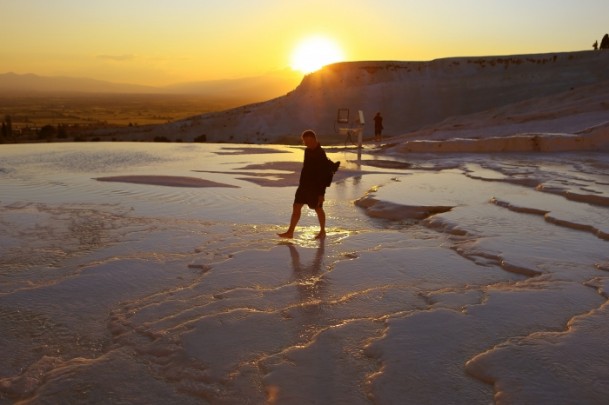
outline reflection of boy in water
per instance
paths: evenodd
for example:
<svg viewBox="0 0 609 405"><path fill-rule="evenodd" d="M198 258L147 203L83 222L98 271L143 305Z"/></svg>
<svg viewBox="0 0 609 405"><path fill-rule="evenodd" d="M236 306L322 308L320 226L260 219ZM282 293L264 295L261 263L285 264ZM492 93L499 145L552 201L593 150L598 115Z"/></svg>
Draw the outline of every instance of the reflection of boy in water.
<svg viewBox="0 0 609 405"><path fill-rule="evenodd" d="M321 279L324 254L325 248L323 240L317 248L315 256L309 265L304 265L301 261L300 255L296 247L292 243L288 244L292 261L293 272L295 279L300 301L301 307L305 315L312 315L319 312L321 308L314 306L315 303L320 301L324 283Z"/></svg>
<svg viewBox="0 0 609 405"><path fill-rule="evenodd" d="M326 217L323 209L323 205L326 186L325 181L328 164L326 154L317 140L316 135L312 130L307 130L302 133L301 138L306 147L304 157L304 161L300 176L299 186L296 192L289 227L287 231L277 235L284 238L293 238L294 231L300 218L302 208L305 203L316 212L320 226L320 231L316 237L316 239L324 238L326 234L325 229L325 223Z"/></svg>

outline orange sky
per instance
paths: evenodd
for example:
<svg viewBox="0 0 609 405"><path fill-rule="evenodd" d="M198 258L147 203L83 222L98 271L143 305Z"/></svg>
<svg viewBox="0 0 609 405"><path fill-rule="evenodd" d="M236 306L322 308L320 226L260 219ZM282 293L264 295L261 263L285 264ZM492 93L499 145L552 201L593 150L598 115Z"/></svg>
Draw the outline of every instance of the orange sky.
<svg viewBox="0 0 609 405"><path fill-rule="evenodd" d="M316 35L329 38L341 49L344 60L429 60L443 57L554 52L592 49L592 43L609 30L609 3L605 0L401 0L309 0L305 1L261 0L111 0L97 1L65 0L0 0L2 19L0 26L0 72L31 73L49 76L74 76L149 85L160 85L189 81L225 79L260 75L289 67L292 53L301 39Z"/></svg>

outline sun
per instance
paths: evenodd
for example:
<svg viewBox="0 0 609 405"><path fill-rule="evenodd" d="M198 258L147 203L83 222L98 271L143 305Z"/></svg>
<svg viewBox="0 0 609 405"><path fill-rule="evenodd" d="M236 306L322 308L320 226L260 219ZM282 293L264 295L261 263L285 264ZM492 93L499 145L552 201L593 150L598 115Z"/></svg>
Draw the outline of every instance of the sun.
<svg viewBox="0 0 609 405"><path fill-rule="evenodd" d="M307 74L320 69L326 65L344 60L344 55L341 49L336 42L329 38L321 36L313 36L305 39L298 43L291 56L290 66L294 70Z"/></svg>

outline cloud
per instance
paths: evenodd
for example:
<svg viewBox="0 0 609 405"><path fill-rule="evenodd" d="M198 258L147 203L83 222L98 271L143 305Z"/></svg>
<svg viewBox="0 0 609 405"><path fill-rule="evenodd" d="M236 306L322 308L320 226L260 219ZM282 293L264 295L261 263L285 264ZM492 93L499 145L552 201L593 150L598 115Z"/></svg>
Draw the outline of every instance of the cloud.
<svg viewBox="0 0 609 405"><path fill-rule="evenodd" d="M116 61L120 62L131 61L135 59L135 55L131 54L126 54L122 55L98 55L97 57L98 59Z"/></svg>

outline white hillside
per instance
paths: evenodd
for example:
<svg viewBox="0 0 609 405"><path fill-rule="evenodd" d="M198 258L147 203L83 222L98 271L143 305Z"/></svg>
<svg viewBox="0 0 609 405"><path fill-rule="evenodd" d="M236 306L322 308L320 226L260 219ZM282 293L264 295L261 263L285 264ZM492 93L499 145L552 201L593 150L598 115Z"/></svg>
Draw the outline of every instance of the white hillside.
<svg viewBox="0 0 609 405"><path fill-rule="evenodd" d="M206 114L155 128L152 134L190 141L204 134L208 142L240 142L267 143L292 141L303 129L312 128L325 138L333 135L337 108L363 109L368 120L364 136L372 136L371 118L379 110L385 118L385 133L390 136L405 135L453 117L483 112L534 99L544 99L551 109L552 95L569 98L569 92L586 95L585 87L603 84L603 98L608 100L605 81L609 81L609 52L599 51L580 52L528 55L450 58L426 62L351 62L334 64L307 76L295 90L279 98L226 111ZM585 127L602 123L595 119ZM574 99L573 109L578 107Z"/></svg>
<svg viewBox="0 0 609 405"><path fill-rule="evenodd" d="M532 98L525 101L483 111L479 113L451 117L441 122L391 139L391 149L403 152L486 152L535 152L588 151L609 150L609 80L591 85L549 96Z"/></svg>

